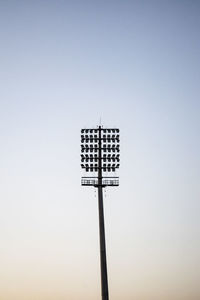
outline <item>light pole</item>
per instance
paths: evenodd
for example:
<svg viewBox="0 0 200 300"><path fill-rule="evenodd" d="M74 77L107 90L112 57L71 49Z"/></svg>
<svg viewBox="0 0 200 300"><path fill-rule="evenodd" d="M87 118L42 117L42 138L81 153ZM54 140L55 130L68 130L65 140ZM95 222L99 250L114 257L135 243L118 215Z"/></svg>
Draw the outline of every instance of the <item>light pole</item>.
<svg viewBox="0 0 200 300"><path fill-rule="evenodd" d="M103 128L102 126L98 126L98 128L94 129L81 129L81 167L87 172L94 172L94 176L86 177L82 177L81 184L83 186L93 186L98 188L98 198L99 220L100 253L101 273L101 284L102 300L109 300L108 286L107 271L106 252L105 233L104 218L103 199L103 189L107 186L119 186L119 178L114 176L102 176L106 172L115 172L119 165L120 158L119 157L119 129L113 128Z"/></svg>

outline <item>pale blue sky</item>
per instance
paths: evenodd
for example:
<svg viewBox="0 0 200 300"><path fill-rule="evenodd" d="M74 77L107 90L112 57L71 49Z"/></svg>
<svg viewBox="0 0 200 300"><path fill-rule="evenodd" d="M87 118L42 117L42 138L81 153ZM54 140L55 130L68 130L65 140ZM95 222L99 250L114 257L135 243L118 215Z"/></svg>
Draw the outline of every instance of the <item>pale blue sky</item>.
<svg viewBox="0 0 200 300"><path fill-rule="evenodd" d="M200 298L199 280L200 272L200 225L199 216L200 144L199 140L200 120L199 82L200 74L200 41L199 37L200 19L200 1L12 1L0 1L0 7L0 164L0 300L59 300L100 299L100 280L97 201L94 190L80 186L80 128L85 127L95 127L101 118L103 126L119 126L121 133L121 150L120 187L106 190L105 208L110 298L114 300L196 300Z"/></svg>

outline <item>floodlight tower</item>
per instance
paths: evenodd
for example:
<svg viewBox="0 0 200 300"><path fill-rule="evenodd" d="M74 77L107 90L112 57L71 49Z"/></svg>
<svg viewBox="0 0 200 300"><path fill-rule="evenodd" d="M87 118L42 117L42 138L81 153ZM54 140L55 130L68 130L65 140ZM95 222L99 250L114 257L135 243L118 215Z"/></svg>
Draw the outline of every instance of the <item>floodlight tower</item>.
<svg viewBox="0 0 200 300"><path fill-rule="evenodd" d="M101 284L102 300L109 300L108 288L107 269L106 254L105 231L104 220L103 197L103 188L110 186L119 186L119 178L115 176L102 176L108 172L115 172L119 167L119 160L120 162L119 153L119 129L113 128L104 128L101 126L99 126L95 129L81 129L81 167L87 172L94 172L94 176L86 177L82 177L81 182L81 186L93 186L98 189L98 197L99 219L100 252L101 274Z"/></svg>

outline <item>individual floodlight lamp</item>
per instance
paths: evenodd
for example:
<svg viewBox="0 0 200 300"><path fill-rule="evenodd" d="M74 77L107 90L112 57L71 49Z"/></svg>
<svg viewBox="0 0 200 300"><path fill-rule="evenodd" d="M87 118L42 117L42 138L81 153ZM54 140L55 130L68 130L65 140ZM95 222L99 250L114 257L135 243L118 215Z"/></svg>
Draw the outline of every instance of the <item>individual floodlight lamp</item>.
<svg viewBox="0 0 200 300"><path fill-rule="evenodd" d="M106 254L105 231L104 221L103 198L103 188L110 186L119 186L119 178L112 175L108 176L104 176L104 172L105 173L113 174L119 167L120 163L119 129L115 128L104 128L100 126L95 129L81 129L81 168L88 172L92 172L94 176L86 177L82 177L81 182L81 186L93 186L98 189L98 197L99 219L100 250L101 276L101 282L102 300L108 300L109 298L108 288L107 269Z"/></svg>

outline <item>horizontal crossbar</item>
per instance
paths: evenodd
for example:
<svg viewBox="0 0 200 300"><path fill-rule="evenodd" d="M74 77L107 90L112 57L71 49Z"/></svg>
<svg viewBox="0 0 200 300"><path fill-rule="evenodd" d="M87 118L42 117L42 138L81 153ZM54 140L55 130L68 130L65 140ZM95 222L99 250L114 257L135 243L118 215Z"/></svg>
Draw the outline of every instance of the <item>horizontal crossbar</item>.
<svg viewBox="0 0 200 300"><path fill-rule="evenodd" d="M82 179L81 181L81 185L84 186L92 186L96 187L100 186L104 187L109 186L119 186L119 180L117 179L103 179L101 184L100 185L98 179Z"/></svg>

